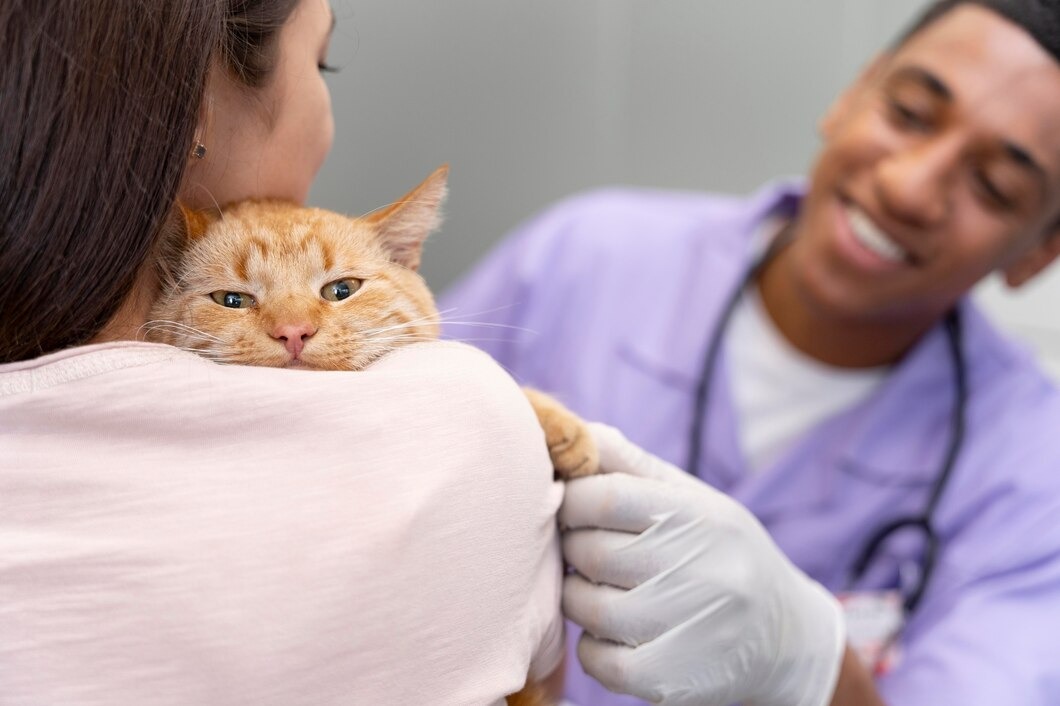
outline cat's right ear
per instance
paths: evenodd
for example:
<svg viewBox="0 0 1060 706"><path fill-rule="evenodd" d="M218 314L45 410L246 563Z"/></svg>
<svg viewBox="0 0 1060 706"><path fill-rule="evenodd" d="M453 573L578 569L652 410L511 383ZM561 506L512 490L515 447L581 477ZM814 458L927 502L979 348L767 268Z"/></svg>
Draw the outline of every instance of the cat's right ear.
<svg viewBox="0 0 1060 706"><path fill-rule="evenodd" d="M192 210L183 204L178 202L177 207L179 212L178 217L178 222L181 229L183 238L185 242L193 242L203 236L208 229L217 219L208 212Z"/></svg>
<svg viewBox="0 0 1060 706"><path fill-rule="evenodd" d="M362 219L375 227L380 241L389 252L391 260L414 271L419 267L423 244L429 234L440 226L441 219L440 207L447 195L448 164L436 170L422 183L398 201Z"/></svg>

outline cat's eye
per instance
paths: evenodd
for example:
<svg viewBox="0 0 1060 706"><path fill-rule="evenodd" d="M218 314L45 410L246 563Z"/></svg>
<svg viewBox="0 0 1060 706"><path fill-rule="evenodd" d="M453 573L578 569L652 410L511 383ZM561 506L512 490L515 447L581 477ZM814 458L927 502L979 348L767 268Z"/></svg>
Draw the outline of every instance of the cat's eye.
<svg viewBox="0 0 1060 706"><path fill-rule="evenodd" d="M332 301L341 301L347 299L359 289L363 280L348 278L329 283L322 288L320 293L325 300Z"/></svg>
<svg viewBox="0 0 1060 706"><path fill-rule="evenodd" d="M227 308L233 308L237 309L244 308L250 308L257 305L253 297L248 294L221 290L210 293L211 298L217 303Z"/></svg>

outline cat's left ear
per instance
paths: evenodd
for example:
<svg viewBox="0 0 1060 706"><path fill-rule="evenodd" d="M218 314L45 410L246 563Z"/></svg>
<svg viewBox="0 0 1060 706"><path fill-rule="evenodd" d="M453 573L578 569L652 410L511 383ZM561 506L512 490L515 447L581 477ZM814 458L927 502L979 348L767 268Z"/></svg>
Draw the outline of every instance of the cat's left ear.
<svg viewBox="0 0 1060 706"><path fill-rule="evenodd" d="M440 207L447 194L448 165L443 165L430 175L427 179L397 202L381 210L367 216L363 219L375 227L381 242L390 254L391 260L412 270L417 270L420 264L423 243L431 232L437 229L441 222Z"/></svg>
<svg viewBox="0 0 1060 706"><path fill-rule="evenodd" d="M183 235L186 242L193 242L203 236L208 229L218 218L212 214L204 211L197 211L189 208L182 203L178 202L177 206L182 224L183 228Z"/></svg>

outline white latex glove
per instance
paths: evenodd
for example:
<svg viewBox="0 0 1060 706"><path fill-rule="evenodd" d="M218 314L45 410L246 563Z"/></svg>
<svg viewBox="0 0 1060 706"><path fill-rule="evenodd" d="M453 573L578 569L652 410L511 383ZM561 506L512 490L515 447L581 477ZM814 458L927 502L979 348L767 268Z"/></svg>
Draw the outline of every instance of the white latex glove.
<svg viewBox="0 0 1060 706"><path fill-rule="evenodd" d="M577 650L584 670L611 690L669 706L724 706L740 701L759 706L824 706L831 700L845 649L845 632L839 603L822 587L797 569L780 551L761 524L740 504L673 466L637 448L612 427L595 424L590 426L599 448L602 474L568 482L560 517L566 561L578 572L565 578L562 605L567 616L585 629Z"/></svg>

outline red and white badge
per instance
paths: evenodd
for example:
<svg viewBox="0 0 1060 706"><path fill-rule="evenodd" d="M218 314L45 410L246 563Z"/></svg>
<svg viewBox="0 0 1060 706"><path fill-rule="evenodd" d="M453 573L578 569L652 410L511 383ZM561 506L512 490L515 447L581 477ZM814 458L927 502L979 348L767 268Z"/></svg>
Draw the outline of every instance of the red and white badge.
<svg viewBox="0 0 1060 706"><path fill-rule="evenodd" d="M837 598L844 609L848 643L875 677L884 676L896 667L900 659L897 637L903 625L903 598L898 590L884 591L851 591L838 594Z"/></svg>

